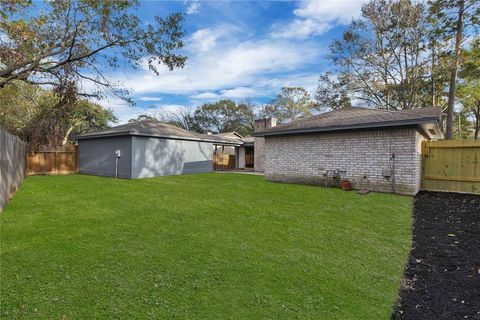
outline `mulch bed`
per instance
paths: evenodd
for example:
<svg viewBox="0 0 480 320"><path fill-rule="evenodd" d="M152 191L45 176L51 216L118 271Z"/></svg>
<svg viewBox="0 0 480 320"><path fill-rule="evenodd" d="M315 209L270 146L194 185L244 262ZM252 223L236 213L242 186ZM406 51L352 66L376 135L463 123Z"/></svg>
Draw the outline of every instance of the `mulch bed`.
<svg viewBox="0 0 480 320"><path fill-rule="evenodd" d="M480 319L480 196L450 193L430 192L421 192L414 200L414 221L412 250L401 287L399 300L391 319Z"/></svg>

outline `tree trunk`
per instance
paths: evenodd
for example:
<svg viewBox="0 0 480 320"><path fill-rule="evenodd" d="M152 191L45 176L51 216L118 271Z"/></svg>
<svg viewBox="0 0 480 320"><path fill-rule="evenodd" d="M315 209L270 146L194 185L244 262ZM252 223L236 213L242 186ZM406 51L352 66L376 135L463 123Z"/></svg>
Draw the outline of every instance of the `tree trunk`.
<svg viewBox="0 0 480 320"><path fill-rule="evenodd" d="M475 129L474 138L475 140L480 138L479 136L480 128L480 101L478 101L476 109L474 110L475 116Z"/></svg>
<svg viewBox="0 0 480 320"><path fill-rule="evenodd" d="M459 8L458 15L456 32L455 49L455 54L454 61L452 64L450 80L449 94L448 101L447 116L446 139L452 139L453 119L453 115L454 107L456 92L456 85L458 69L460 57L460 47L462 39L463 33L463 18L464 12L465 0L459 0Z"/></svg>
<svg viewBox="0 0 480 320"><path fill-rule="evenodd" d="M475 140L479 139L479 117L480 115L478 115L476 116L475 125L475 131L474 138Z"/></svg>
<svg viewBox="0 0 480 320"><path fill-rule="evenodd" d="M432 44L432 55L431 74L431 92L432 102L432 106L436 106L435 97L435 45L437 44L433 43Z"/></svg>
<svg viewBox="0 0 480 320"><path fill-rule="evenodd" d="M65 146L67 144L68 140L68 138L70 134L76 126L80 125L81 123L82 122L77 122L69 128L66 133L64 137L62 142L62 146Z"/></svg>

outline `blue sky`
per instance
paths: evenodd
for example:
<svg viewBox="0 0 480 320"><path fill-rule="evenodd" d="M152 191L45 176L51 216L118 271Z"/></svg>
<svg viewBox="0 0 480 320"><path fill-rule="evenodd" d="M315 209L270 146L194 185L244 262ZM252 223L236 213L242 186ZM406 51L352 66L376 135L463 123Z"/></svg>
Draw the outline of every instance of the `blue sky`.
<svg viewBox="0 0 480 320"><path fill-rule="evenodd" d="M122 123L139 114L145 113L154 115L163 111L172 111L180 107L193 108L203 103L225 98L236 100L248 98L259 104L270 102L283 86L301 86L311 91L315 89L319 74L329 68L329 63L326 58L330 41L339 37L352 17L359 17L362 0L320 0L316 1L184 1L141 2L139 16L146 22L151 21L156 14L162 16L174 12L183 12L187 15L184 24L186 47L181 53L189 57L184 68L171 71L165 68L160 68L160 75L153 74L146 65L136 70L127 69L117 70L108 74L111 79L122 82L124 87L131 91L131 96L136 102L136 107L130 107L117 98L111 98L101 101L103 105L111 108Z"/></svg>

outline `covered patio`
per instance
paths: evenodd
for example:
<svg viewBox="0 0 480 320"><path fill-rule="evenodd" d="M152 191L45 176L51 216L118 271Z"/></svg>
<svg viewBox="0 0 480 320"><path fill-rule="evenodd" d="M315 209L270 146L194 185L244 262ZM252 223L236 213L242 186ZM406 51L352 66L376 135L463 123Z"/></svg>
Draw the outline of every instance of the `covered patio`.
<svg viewBox="0 0 480 320"><path fill-rule="evenodd" d="M214 144L213 157L213 171L233 171L237 170L246 171L254 171L254 147L253 138L249 137L241 138L243 139L236 144L228 144Z"/></svg>

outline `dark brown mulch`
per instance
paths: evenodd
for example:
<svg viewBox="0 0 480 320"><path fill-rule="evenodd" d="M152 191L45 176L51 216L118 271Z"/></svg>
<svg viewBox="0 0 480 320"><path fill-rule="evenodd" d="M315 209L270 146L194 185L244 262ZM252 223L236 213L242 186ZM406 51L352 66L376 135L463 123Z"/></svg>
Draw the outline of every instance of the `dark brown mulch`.
<svg viewBox="0 0 480 320"><path fill-rule="evenodd" d="M416 196L414 203L414 221L412 250L400 292L400 297L391 319L480 319L480 196L451 193L427 192L422 192Z"/></svg>

